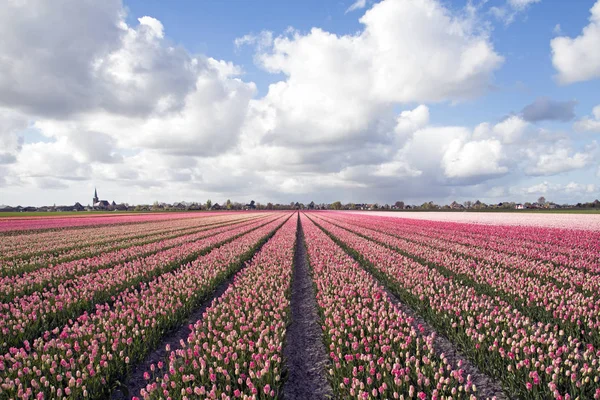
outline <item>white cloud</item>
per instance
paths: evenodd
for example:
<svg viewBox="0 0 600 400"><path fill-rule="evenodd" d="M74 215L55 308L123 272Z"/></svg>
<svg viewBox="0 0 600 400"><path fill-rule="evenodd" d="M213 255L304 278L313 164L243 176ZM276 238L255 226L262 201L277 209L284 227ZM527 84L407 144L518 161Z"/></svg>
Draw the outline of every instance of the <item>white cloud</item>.
<svg viewBox="0 0 600 400"><path fill-rule="evenodd" d="M141 25L150 27L152 32L147 33L160 38L164 38L164 27L160 21L152 17L146 16L137 19Z"/></svg>
<svg viewBox="0 0 600 400"><path fill-rule="evenodd" d="M18 156L18 161L14 166L14 170L21 180L34 183L54 181L58 179L63 180L81 180L88 179L91 174L91 166L78 154L74 154L67 138L60 138L54 142L24 144L23 149Z"/></svg>
<svg viewBox="0 0 600 400"><path fill-rule="evenodd" d="M475 20L454 15L437 1L385 0L373 6L359 21L365 26L363 31L354 35L341 36L315 28L306 34L295 32L275 38L269 51L259 51L257 58L263 68L272 73L284 73L288 79L271 85L261 107L271 109L269 140L281 143L335 143L341 140L388 140L377 136L376 126L391 116L389 111L393 103L459 101L475 97L488 89L494 72L504 60L495 52L486 32L479 32ZM448 70L447 65L456 66Z"/></svg>
<svg viewBox="0 0 600 400"><path fill-rule="evenodd" d="M91 95L98 83L90 66L97 58L118 48L124 31L122 24L122 6L119 0L110 0L92 3L69 0L60 0L49 2L42 0L4 1L0 14L0 63L0 105L39 115L65 116L93 106L100 98Z"/></svg>
<svg viewBox="0 0 600 400"><path fill-rule="evenodd" d="M397 134L401 135L405 135L416 131L421 128L425 127L429 122L429 109L426 105L421 105L413 110L407 111L403 111L398 117L396 122L396 126L394 130Z"/></svg>
<svg viewBox="0 0 600 400"><path fill-rule="evenodd" d="M592 109L592 115L587 117L582 118L574 123L574 130L581 132L600 132L600 105L597 106Z"/></svg>
<svg viewBox="0 0 600 400"><path fill-rule="evenodd" d="M595 184L583 184L572 182L571 182L566 185L565 186L565 191L568 193L593 193L597 191L597 188Z"/></svg>
<svg viewBox="0 0 600 400"><path fill-rule="evenodd" d="M590 11L591 13L589 24L583 28L582 34L575 38L564 36L554 38L551 42L553 64L558 73L557 77L560 83L567 84L594 79L600 77L600 54L597 50L600 46L600 0L598 0Z"/></svg>
<svg viewBox="0 0 600 400"><path fill-rule="evenodd" d="M510 144L515 143L521 139L525 134L530 126L528 122L524 121L520 116L511 116L493 126L488 123L479 124L474 131L474 139L481 139L496 138L505 144Z"/></svg>
<svg viewBox="0 0 600 400"><path fill-rule="evenodd" d="M524 172L530 175L554 175L573 170L584 168L590 165L594 160L597 154L597 146L595 142L590 145L584 150L580 151L574 151L566 141L559 141L546 148L542 147L537 148L533 147L526 150L526 153L530 161Z"/></svg>
<svg viewBox="0 0 600 400"><path fill-rule="evenodd" d="M344 12L347 13L348 13L356 10L365 8L366 6L366 0L357 0Z"/></svg>
<svg viewBox="0 0 600 400"><path fill-rule="evenodd" d="M445 175L450 178L469 178L481 176L489 176L506 174L509 168L499 165L503 158L502 145L499 140L491 140L471 141L465 143L458 139L455 139L447 150L442 159L442 163Z"/></svg>

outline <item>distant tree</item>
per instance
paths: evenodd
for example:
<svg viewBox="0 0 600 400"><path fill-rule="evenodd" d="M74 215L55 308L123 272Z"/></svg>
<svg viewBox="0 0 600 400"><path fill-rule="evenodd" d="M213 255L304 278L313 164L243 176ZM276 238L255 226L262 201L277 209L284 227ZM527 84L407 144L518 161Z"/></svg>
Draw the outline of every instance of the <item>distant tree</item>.
<svg viewBox="0 0 600 400"><path fill-rule="evenodd" d="M269 210L273 210L273 203L269 202L270 203L267 203L266 209Z"/></svg>
<svg viewBox="0 0 600 400"><path fill-rule="evenodd" d="M405 205L403 201L396 201L395 204L396 208L400 209L404 209L404 205Z"/></svg>
<svg viewBox="0 0 600 400"><path fill-rule="evenodd" d="M336 201L331 204L331 208L335 210L341 210L342 208L342 203L340 201Z"/></svg>
<svg viewBox="0 0 600 400"><path fill-rule="evenodd" d="M227 210L231 210L233 206L231 201L229 198L226 202L226 208Z"/></svg>
<svg viewBox="0 0 600 400"><path fill-rule="evenodd" d="M209 198L206 202L206 209L209 210L210 210L212 206L212 202Z"/></svg>
<svg viewBox="0 0 600 400"><path fill-rule="evenodd" d="M311 201L308 206L309 209L313 209L315 208L315 204L314 201Z"/></svg>
<svg viewBox="0 0 600 400"><path fill-rule="evenodd" d="M428 201L430 202L423 203L421 206L422 209L428 210L432 210L439 209L440 207L432 201Z"/></svg>
<svg viewBox="0 0 600 400"><path fill-rule="evenodd" d="M473 203L470 201L466 201L465 200L464 205L466 208L471 208Z"/></svg>
<svg viewBox="0 0 600 400"><path fill-rule="evenodd" d="M542 196L538 198L537 202L541 205L545 205L546 204L546 200L544 196Z"/></svg>

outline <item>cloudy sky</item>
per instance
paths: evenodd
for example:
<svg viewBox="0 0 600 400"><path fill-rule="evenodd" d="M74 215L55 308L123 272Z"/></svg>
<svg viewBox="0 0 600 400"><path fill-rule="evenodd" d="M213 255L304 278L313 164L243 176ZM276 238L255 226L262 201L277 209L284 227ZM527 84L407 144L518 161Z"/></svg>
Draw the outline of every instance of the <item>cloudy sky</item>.
<svg viewBox="0 0 600 400"><path fill-rule="evenodd" d="M7 0L0 11L0 204L26 205L90 203L95 185L101 198L132 203L160 201L268 201L419 202L431 200L533 201L542 195L557 202L587 201L600 197L600 0L373 0L237 1L214 2L145 0Z"/></svg>

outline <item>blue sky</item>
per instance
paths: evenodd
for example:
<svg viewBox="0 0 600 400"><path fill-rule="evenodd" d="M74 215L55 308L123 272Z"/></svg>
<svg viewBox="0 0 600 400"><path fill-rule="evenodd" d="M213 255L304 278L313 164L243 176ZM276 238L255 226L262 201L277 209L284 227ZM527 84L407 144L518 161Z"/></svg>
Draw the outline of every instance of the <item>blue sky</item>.
<svg viewBox="0 0 600 400"><path fill-rule="evenodd" d="M89 189L98 186L101 193L124 202L193 201L254 198L260 201L347 201L392 202L399 199L416 203L428 200L532 201L542 194L559 202L592 200L600 195L598 149L600 118L593 114L600 101L600 62L593 57L600 44L600 1L518 0L396 0L368 1L351 11L352 1L314 1L292 2L113 0L98 4L61 0L61 6L51 7L42 0L27 0L0 11L0 34L8 38L1 46L0 92L0 156L0 204L85 203ZM236 46L235 41L245 37L245 45Z"/></svg>

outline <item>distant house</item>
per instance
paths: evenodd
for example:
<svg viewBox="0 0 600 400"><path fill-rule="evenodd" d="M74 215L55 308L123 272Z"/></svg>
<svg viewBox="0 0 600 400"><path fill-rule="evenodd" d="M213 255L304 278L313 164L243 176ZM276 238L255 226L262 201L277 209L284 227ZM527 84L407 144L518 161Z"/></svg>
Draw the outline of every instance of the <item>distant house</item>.
<svg viewBox="0 0 600 400"><path fill-rule="evenodd" d="M127 211L128 207L124 204L122 203L117 205L113 208L116 210L123 211Z"/></svg>
<svg viewBox="0 0 600 400"><path fill-rule="evenodd" d="M515 209L519 209L520 210L525 209L525 206L522 204L516 204L515 207Z"/></svg>
<svg viewBox="0 0 600 400"><path fill-rule="evenodd" d="M221 210L222 208L218 203L214 203L216 204L212 205L211 210Z"/></svg>
<svg viewBox="0 0 600 400"><path fill-rule="evenodd" d="M450 206L451 209L456 210L460 210L466 208L463 205L455 201L453 201Z"/></svg>
<svg viewBox="0 0 600 400"><path fill-rule="evenodd" d="M116 204L113 199L112 205L106 200L101 200L99 199L97 194L97 190L95 189L93 200L93 209L102 210L113 210L116 208Z"/></svg>

